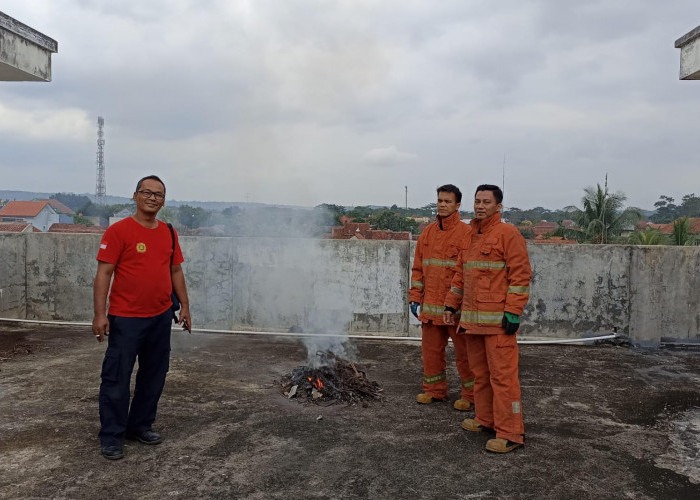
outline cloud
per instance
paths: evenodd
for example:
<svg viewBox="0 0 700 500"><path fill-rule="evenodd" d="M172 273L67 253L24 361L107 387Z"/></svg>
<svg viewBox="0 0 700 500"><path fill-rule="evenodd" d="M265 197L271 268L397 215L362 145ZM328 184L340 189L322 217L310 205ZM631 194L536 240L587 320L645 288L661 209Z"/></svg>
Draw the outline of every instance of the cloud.
<svg viewBox="0 0 700 500"><path fill-rule="evenodd" d="M400 151L394 145L381 148L375 148L368 151L363 155L363 162L369 165L376 166L392 166L401 165L413 162L418 157L414 154Z"/></svg>

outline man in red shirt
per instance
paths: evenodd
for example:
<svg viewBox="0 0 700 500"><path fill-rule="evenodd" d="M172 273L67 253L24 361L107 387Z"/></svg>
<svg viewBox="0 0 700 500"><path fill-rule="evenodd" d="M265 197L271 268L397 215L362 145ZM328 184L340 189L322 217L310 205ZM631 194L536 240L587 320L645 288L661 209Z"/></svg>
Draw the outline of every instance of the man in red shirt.
<svg viewBox="0 0 700 500"><path fill-rule="evenodd" d="M191 332L191 320L186 286L181 264L184 261L176 233L155 217L164 204L165 184L154 174L139 180L133 197L137 209L136 214L109 227L103 236L97 256L98 267L94 283L94 318L92 324L93 333L99 342L109 341L102 367L99 400L101 428L99 435L102 454L105 458L115 460L123 457L122 442L124 437L152 445L162 443L162 437L151 428L156 416L158 402L163 389L169 365L171 322L173 318L171 292L175 293L181 304L178 323ZM139 362L133 398L130 405L130 379L137 356ZM109 315L106 306L109 291Z"/></svg>

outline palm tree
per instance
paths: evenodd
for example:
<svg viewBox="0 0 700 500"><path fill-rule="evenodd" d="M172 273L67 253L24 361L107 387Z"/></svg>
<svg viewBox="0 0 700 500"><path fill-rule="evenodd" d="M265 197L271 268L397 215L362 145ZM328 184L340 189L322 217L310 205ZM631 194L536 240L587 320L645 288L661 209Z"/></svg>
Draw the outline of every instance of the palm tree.
<svg viewBox="0 0 700 500"><path fill-rule="evenodd" d="M609 243L619 236L627 227L632 226L641 218L641 214L636 209L628 208L623 210L623 205L626 198L623 192L610 193L607 188L607 174L604 188L598 184L594 187L588 187L584 189L585 194L582 199L583 209L575 207L567 207L566 210L572 212L572 218L578 223L578 228L563 229L560 235L576 239L580 242L603 244Z"/></svg>
<svg viewBox="0 0 700 500"><path fill-rule="evenodd" d="M646 230L642 231L637 230L630 235L629 239L629 243L637 245L662 245L666 244L667 240L666 236L658 229L654 228L647 228Z"/></svg>
<svg viewBox="0 0 700 500"><path fill-rule="evenodd" d="M700 245L700 239L699 235L694 235L690 234L690 225L688 217L682 217L673 222L673 231L671 237L671 241L673 245L686 246Z"/></svg>

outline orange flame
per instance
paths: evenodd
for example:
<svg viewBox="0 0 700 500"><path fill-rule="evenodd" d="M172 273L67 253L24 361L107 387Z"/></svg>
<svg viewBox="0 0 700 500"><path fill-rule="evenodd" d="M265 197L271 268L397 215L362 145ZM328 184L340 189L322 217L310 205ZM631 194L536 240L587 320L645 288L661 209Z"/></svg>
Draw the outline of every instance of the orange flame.
<svg viewBox="0 0 700 500"><path fill-rule="evenodd" d="M308 376L307 378L312 384L316 389L321 390L323 387L324 386L321 380L317 376L316 380L313 380L313 377Z"/></svg>

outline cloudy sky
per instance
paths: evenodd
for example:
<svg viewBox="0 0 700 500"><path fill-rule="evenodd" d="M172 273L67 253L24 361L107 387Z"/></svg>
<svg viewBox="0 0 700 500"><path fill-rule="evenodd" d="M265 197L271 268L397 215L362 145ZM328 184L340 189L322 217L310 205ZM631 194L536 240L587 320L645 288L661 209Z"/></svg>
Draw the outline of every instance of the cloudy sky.
<svg viewBox="0 0 700 500"><path fill-rule="evenodd" d="M165 179L169 197L180 200L247 201L312 206L323 202L347 205L403 205L407 185L409 206L421 206L435 200L435 186L454 182L469 195L478 183L501 183L505 156L506 206L559 208L580 202L584 187L609 179L611 190L626 192L629 205L650 208L660 195L700 194L698 123L700 116L700 82L678 80L680 53L673 42L700 24L700 3L696 0L593 0L582 2L554 0L424 0L4 0L1 11L57 40L60 51L52 56L52 83L0 83L0 190L95 192L96 116L105 116L107 193L127 197L140 176L155 172Z"/></svg>

